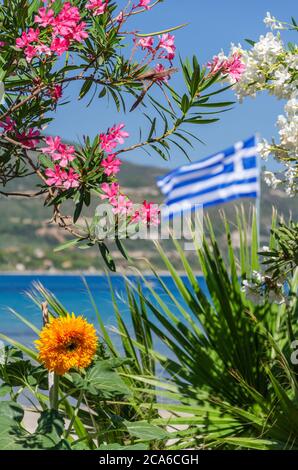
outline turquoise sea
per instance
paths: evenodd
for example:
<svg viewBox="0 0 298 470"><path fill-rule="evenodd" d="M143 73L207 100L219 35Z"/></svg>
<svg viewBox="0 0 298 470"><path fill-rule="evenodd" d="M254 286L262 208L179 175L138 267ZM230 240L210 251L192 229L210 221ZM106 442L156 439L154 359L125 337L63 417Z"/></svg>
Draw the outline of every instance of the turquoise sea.
<svg viewBox="0 0 298 470"><path fill-rule="evenodd" d="M27 344L36 339L33 332L8 312L10 307L24 316L38 327L42 327L42 320L41 313L37 306L26 296L26 292L31 291L33 282L40 282L57 297L60 302L66 307L68 311L83 315L90 321L97 325L96 315L92 306L81 276L77 275L41 275L37 274L31 275L4 275L0 276L0 332ZM109 284L107 277L103 275L88 275L84 278L88 284L104 323L109 329L116 344L120 340L115 330L116 323ZM113 275L110 277L113 291L117 299L120 312L124 320L126 320L129 328L129 309L127 303L124 279L121 275ZM163 291L154 276L146 276L146 279L176 314L180 315L168 296ZM179 294L170 276L162 276L163 280L178 299ZM146 295L152 300L150 292L141 281ZM135 283L140 282L137 277L129 276L130 280ZM204 280L200 279L201 288L205 289ZM183 281L188 284L187 279L183 277Z"/></svg>

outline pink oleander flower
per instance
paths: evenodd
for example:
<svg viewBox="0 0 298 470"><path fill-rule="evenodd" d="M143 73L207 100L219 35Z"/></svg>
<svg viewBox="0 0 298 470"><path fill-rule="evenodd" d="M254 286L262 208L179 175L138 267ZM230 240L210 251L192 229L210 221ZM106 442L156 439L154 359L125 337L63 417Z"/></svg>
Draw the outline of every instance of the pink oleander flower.
<svg viewBox="0 0 298 470"><path fill-rule="evenodd" d="M100 194L100 198L103 200L104 200L108 199L111 204L114 204L118 197L120 188L118 183L114 183L108 184L109 183L104 183L101 185L101 189L103 192L103 194Z"/></svg>
<svg viewBox="0 0 298 470"><path fill-rule="evenodd" d="M6 132L14 132L16 128L16 122L12 120L9 116L7 116L4 121L0 122L0 127L2 127L5 133Z"/></svg>
<svg viewBox="0 0 298 470"><path fill-rule="evenodd" d="M66 178L66 174L65 170L62 170L59 165L55 165L54 169L48 168L45 170L45 174L48 178L46 182L48 186L52 186L61 187Z"/></svg>
<svg viewBox="0 0 298 470"><path fill-rule="evenodd" d="M145 200L142 205L140 209L136 211L132 218L132 222L141 222L148 225L150 224L153 225L158 225L159 223L159 217L160 211L158 208L157 204L151 203L153 202L148 202Z"/></svg>
<svg viewBox="0 0 298 470"><path fill-rule="evenodd" d="M101 142L100 141L101 149L109 153L113 151L117 146L117 143L110 134L100 134L100 138Z"/></svg>
<svg viewBox="0 0 298 470"><path fill-rule="evenodd" d="M60 166L63 167L67 167L69 162L73 161L76 157L75 156L75 148L72 146L68 146L64 144L61 144L59 150L59 154Z"/></svg>
<svg viewBox="0 0 298 470"><path fill-rule="evenodd" d="M33 58L38 56L38 49L37 47L32 45L28 45L24 50L25 56L26 57L26 61L29 63L31 62Z"/></svg>
<svg viewBox="0 0 298 470"><path fill-rule="evenodd" d="M113 139L117 141L119 144L123 144L125 140L123 140L129 137L129 133L125 131L121 130L125 127L125 124L121 123L117 125L115 125L111 128L109 133L113 136Z"/></svg>
<svg viewBox="0 0 298 470"><path fill-rule="evenodd" d="M41 148L42 153L50 155L53 161L59 161L61 167L67 167L69 162L73 161L76 157L75 154L75 150L74 146L70 146L66 145L61 142L61 138L57 136L53 137L50 136L45 139L46 143L49 146Z"/></svg>
<svg viewBox="0 0 298 470"><path fill-rule="evenodd" d="M119 22L117 23L121 23L123 22L125 17L124 18L124 13L122 10L117 16L115 19L115 21Z"/></svg>
<svg viewBox="0 0 298 470"><path fill-rule="evenodd" d="M40 136L40 132L31 128L30 128L28 132L24 132L20 134L18 133L16 134L16 138L25 146L30 149L34 148L38 145L39 141L39 139L35 138Z"/></svg>
<svg viewBox="0 0 298 470"><path fill-rule="evenodd" d="M214 74L221 70L223 64L226 59L220 59L219 56L213 56L213 57L212 61L207 62L207 66L210 70L210 73Z"/></svg>
<svg viewBox="0 0 298 470"><path fill-rule="evenodd" d="M164 66L162 64L158 64L155 66L155 70L157 73L161 73L165 71L166 70ZM167 81L171 78L170 75L164 75L166 76L162 76L157 79L157 82L163 82L167 83Z"/></svg>
<svg viewBox="0 0 298 470"><path fill-rule="evenodd" d="M238 52L234 52L230 57L226 58L222 58L218 56L214 56L212 62L210 62L206 65L210 68L213 75L219 71L224 75L229 75L234 81L238 82L246 68L245 64L241 61L241 54Z"/></svg>
<svg viewBox="0 0 298 470"><path fill-rule="evenodd" d="M43 147L40 149L42 153L51 155L52 156L56 154L59 154L59 152L61 144L61 138L58 136L54 137L50 136L48 137L46 137L45 141L48 146L49 147Z"/></svg>
<svg viewBox="0 0 298 470"><path fill-rule="evenodd" d="M69 173L65 172L65 175L63 183L63 187L66 189L74 188L79 187L80 183L79 184L79 179L80 175L76 173L75 172L73 168L70 168L68 172Z"/></svg>
<svg viewBox="0 0 298 470"><path fill-rule="evenodd" d="M158 48L162 48L166 50L168 54L164 57L169 60L171 60L170 61L174 59L175 55L176 47L174 43L175 39L175 36L168 33L165 34L164 34L160 37L160 41L158 47Z"/></svg>
<svg viewBox="0 0 298 470"><path fill-rule="evenodd" d="M241 58L241 54L237 52L235 52L228 60L225 66L227 72L236 82L239 81L246 68L245 64L242 62Z"/></svg>
<svg viewBox="0 0 298 470"><path fill-rule="evenodd" d="M4 121L0 122L0 127L3 128L4 132L9 133L14 133L17 140L28 148L34 148L38 145L39 141L38 137L40 136L40 132L36 129L30 128L28 132L26 133L27 132L18 133L16 130L16 122L12 120L9 116L7 116Z"/></svg>
<svg viewBox="0 0 298 470"><path fill-rule="evenodd" d="M147 10L148 10L152 7L148 4L150 4L151 0L140 0L138 5L136 6L139 7L143 7Z"/></svg>
<svg viewBox="0 0 298 470"><path fill-rule="evenodd" d="M54 101L56 102L62 97L63 93L63 87L60 85L54 85L54 87L50 89L48 94L50 95L53 100Z"/></svg>
<svg viewBox="0 0 298 470"><path fill-rule="evenodd" d="M105 168L104 172L107 176L116 175L120 170L120 166L122 162L119 159L115 158L115 154L109 154L108 157L101 162L101 166Z"/></svg>
<svg viewBox="0 0 298 470"><path fill-rule="evenodd" d="M52 26L54 22L54 12L52 9L48 9L44 7L43 7L38 10L38 15L36 15L34 20L35 22L40 24L40 26L45 27Z"/></svg>
<svg viewBox="0 0 298 470"><path fill-rule="evenodd" d="M88 34L85 29L86 25L86 23L84 22L82 22L78 24L73 28L71 35L67 36L69 37L73 40L80 42L81 42L88 37Z"/></svg>
<svg viewBox="0 0 298 470"><path fill-rule="evenodd" d="M4 47L6 44L4 41L0 41L0 47Z"/></svg>
<svg viewBox="0 0 298 470"><path fill-rule="evenodd" d="M55 19L53 23L54 31L54 36L62 36L71 39L73 30L77 25L81 19L80 13L78 8L73 6L67 1L58 15Z"/></svg>
<svg viewBox="0 0 298 470"><path fill-rule="evenodd" d="M113 209L112 210L114 214L122 215L126 215L127 216L131 214L131 212L133 205L129 198L125 195L120 194L116 199L111 202L110 200L111 205L113 205Z"/></svg>
<svg viewBox="0 0 298 470"><path fill-rule="evenodd" d="M151 51L153 50L154 40L155 39L151 36L146 37L142 38L137 42L137 45L141 47L143 50L147 49Z"/></svg>
<svg viewBox="0 0 298 470"><path fill-rule="evenodd" d="M101 149L107 152L107 153L111 153L116 148L118 144L123 144L125 138L129 137L129 134L125 131L121 130L126 126L122 123L118 125L114 125L105 135L104 133L100 134L100 143Z"/></svg>
<svg viewBox="0 0 298 470"><path fill-rule="evenodd" d="M36 42L39 40L39 36L40 32L39 29L33 30L35 29L31 28L26 32L24 31L21 36L21 37L16 39L16 46L21 49L22 49L30 45L34 42Z"/></svg>
<svg viewBox="0 0 298 470"><path fill-rule="evenodd" d="M55 52L60 56L65 52L68 50L70 44L68 39L57 37L55 37L52 41L51 45L50 47L51 51Z"/></svg>
<svg viewBox="0 0 298 470"><path fill-rule="evenodd" d="M86 4L86 8L92 11L93 11L93 16L96 16L104 14L107 10L108 4L108 0L88 0L90 1Z"/></svg>
<svg viewBox="0 0 298 470"><path fill-rule="evenodd" d="M51 48L44 44L40 44L36 46L35 47L38 55L42 54L51 55L52 53Z"/></svg>
<svg viewBox="0 0 298 470"><path fill-rule="evenodd" d="M35 22L44 27L50 26L51 28L52 35L50 47L45 44L31 44L39 41L39 29L30 28L27 32L23 32L20 38L16 39L16 46L22 49L25 48L26 61L30 62L33 58L39 54L45 54L50 55L55 52L59 57L70 48L71 41L81 42L89 36L86 30L86 23L81 20L80 12L78 8L74 6L69 2L66 2L63 6L59 14L55 17L54 10L48 7L54 2L50 2L47 7L43 7L38 10L38 15L35 16Z"/></svg>

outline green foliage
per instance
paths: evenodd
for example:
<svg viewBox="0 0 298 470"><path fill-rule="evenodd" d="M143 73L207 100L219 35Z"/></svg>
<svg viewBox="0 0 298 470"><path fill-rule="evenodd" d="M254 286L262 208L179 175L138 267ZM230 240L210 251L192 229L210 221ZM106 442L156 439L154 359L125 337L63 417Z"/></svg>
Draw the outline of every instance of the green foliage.
<svg viewBox="0 0 298 470"><path fill-rule="evenodd" d="M266 303L258 305L248 300L241 288L241 281L250 278L253 264L257 262L258 243L255 216L249 224L244 213L237 213L240 249L233 248L230 225L222 213L227 245L226 256L219 249L210 221L206 218L206 231L201 245L194 235L195 256L206 283L206 291L188 261L180 244L173 239L174 246L184 271L184 278L175 268L160 245L156 242L156 248L180 295L170 290L158 273L152 270L159 289L153 288L144 276L140 277L151 294L150 298L127 278L127 303L131 317L132 331L123 320L113 290L111 293L123 351L119 352L112 340L86 284L98 320L99 330L105 347L100 347L93 364L84 372L73 371L61 378L59 388L59 415L51 416L48 409L47 380L42 367L26 360L20 351L36 359L35 352L6 337L16 348L7 348L5 362L1 369L2 393L11 396L12 408L0 414L0 424L11 431L3 433L3 446L24 446L24 435L28 445L46 448L98 449L147 448L162 448L171 437L175 439L170 449L203 448L298 449L297 421L298 369L295 359L297 355L293 343L298 333L297 270L289 281L292 301L282 305ZM18 398L24 391L31 393L38 402L37 410L50 426L51 443L41 438L39 429L31 436L21 425L23 413L17 402ZM50 316L67 315L67 309L39 284L31 297L38 305L47 300ZM70 419L70 425L59 435L62 419ZM165 346L157 351L154 337ZM165 303L165 296L170 300L174 308ZM168 435L168 426L175 430ZM29 320L23 320L26 326L30 326ZM70 435L76 435L75 440L70 439ZM169 415L164 419L162 411Z"/></svg>
<svg viewBox="0 0 298 470"><path fill-rule="evenodd" d="M220 82L220 74L210 76L205 67L201 67L194 55L191 65L189 59L180 62L183 75L185 87L185 92L179 95L176 90L168 84L166 87L170 93L173 102L167 108L150 95L151 104L158 114L159 120L151 114L144 113L150 124L150 130L147 138L146 143L152 150L158 153L163 159L169 159L171 154L172 145L182 151L188 158L187 147L192 145L192 139L200 140L195 137L188 129L190 124L209 124L218 121L220 118L212 118L214 114L222 113L224 108L231 106L234 102L222 102L212 101L213 96L228 90L229 86L219 88L205 93L208 89ZM157 136L157 127L160 126L160 120L163 125L164 131L161 136ZM205 112L199 108L206 108Z"/></svg>
<svg viewBox="0 0 298 470"><path fill-rule="evenodd" d="M257 258L256 222L254 217L251 231L243 216L239 215L240 248L237 256L232 244L229 225L225 218L228 257L222 254L218 247L211 224L207 222L207 232L200 247L194 235L195 253L199 268L205 278L208 294L204 292L179 243L173 240L187 279L181 277L160 245L156 243L157 249L179 292L179 297L171 292L157 272L153 272L159 287L153 289L143 276L143 281L152 294L154 302L131 284L129 289L135 305L146 305L146 321L140 308L138 314L169 351L162 354L154 350L149 352L152 358L160 363L165 372L166 380L149 376L133 377L144 384L144 389L163 398L163 402L153 405L174 414L170 419L157 418L154 422L160 425L187 425L187 431L174 434L180 441L173 447L178 448L201 447L280 449L298 448L297 421L297 366L292 361L291 342L298 336L297 321L297 275L291 280L292 302L287 305L277 306L268 302L259 306L247 300L241 289L241 280L251 277L252 260ZM176 313L165 304L163 297L168 296L172 301ZM143 343L140 339L133 344L143 352ZM252 239L250 253L246 238L250 232ZM152 385L157 387L154 393Z"/></svg>
<svg viewBox="0 0 298 470"><path fill-rule="evenodd" d="M60 414L51 410L41 412L37 428L35 433L31 434L26 431L22 425L24 414L23 408L15 402L0 402L0 450L69 450L70 446L62 437L64 430L64 421Z"/></svg>
<svg viewBox="0 0 298 470"><path fill-rule="evenodd" d="M110 360L101 361L96 363L88 370L84 376L78 373L72 373L72 382L77 390L82 390L87 393L96 396L100 399L108 399L130 395L130 391L121 378L115 371L116 368L121 366L128 361L124 359L122 360L108 359Z"/></svg>
<svg viewBox="0 0 298 470"><path fill-rule="evenodd" d="M168 437L168 433L161 428L143 419L141 421L133 400L133 388L129 387L129 383L117 373L116 369L126 366L132 361L128 359L115 358L106 360L96 359L91 367L84 372L73 372L60 379L60 392L59 410L48 409L48 398L47 394L48 384L47 375L43 367L35 367L23 359L21 354L14 349L6 349L9 356L18 355L19 360L11 363L8 359L5 365L1 365L1 378L4 382L1 388L4 395L10 394L10 401L0 401L0 446L1 450L41 449L70 450L103 448L110 445L120 448L128 446L134 448L135 439L137 448L146 448L147 441L153 446L155 441L163 441ZM28 391L32 396L32 410L39 415L38 425L35 433L29 433L23 424L24 414L23 408L18 402L18 398L24 393L28 396ZM69 397L76 401L76 405L70 405ZM66 419L70 419L70 423L66 425ZM77 435L76 439L70 436ZM39 403L34 404L33 399Z"/></svg>
<svg viewBox="0 0 298 470"><path fill-rule="evenodd" d="M280 280L280 279L285 280L292 277L294 272L298 265L298 224L292 221L288 224L280 223L278 227L272 230L272 234L271 245L268 251L261 251L260 253L263 257L263 263L266 268L266 273L270 274L273 281Z"/></svg>
<svg viewBox="0 0 298 470"><path fill-rule="evenodd" d="M0 367L0 378L3 382L0 391L1 395L10 397L11 405L8 412L0 409L0 424L5 430L0 441L0 448L19 449L97 449L146 449L150 443L152 448L168 438L168 433L150 421L156 414L151 405L155 398L149 394L143 393L138 382L130 378L131 374L149 372L148 366L153 362L145 357L138 363L131 350L125 349L126 355L124 359L115 348L100 318L99 312L96 311L100 325L103 329L106 347L99 341L98 351L91 366L84 371L71 371L59 380L58 412L49 409L48 382L48 374L42 365L36 365L31 361L27 360L24 354L38 362L38 358L35 352L10 338L1 335L1 338L16 347L5 347L5 361ZM40 285L36 285L34 293L30 294L33 301L40 306L42 302L47 301L50 315L55 317L67 315L67 310L60 302ZM28 433L22 424L24 414L23 409L18 403L19 397L25 394L32 406L31 412L35 411L40 417L38 429L32 434ZM19 314L11 312L28 327L35 329L33 325ZM135 331L140 332L142 323L135 325ZM70 424L65 424L68 419ZM146 406L143 411L144 402ZM93 304L94 300L90 297Z"/></svg>

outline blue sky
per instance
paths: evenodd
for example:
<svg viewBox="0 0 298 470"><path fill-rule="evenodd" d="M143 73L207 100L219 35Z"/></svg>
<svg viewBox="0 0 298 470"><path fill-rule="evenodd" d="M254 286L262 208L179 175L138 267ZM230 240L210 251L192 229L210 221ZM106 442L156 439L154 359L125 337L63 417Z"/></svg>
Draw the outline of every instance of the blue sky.
<svg viewBox="0 0 298 470"><path fill-rule="evenodd" d="M183 58L196 54L200 63L204 64L223 48L227 53L231 42L245 44L244 38L256 39L268 31L262 22L267 10L279 19L287 21L297 13L293 0L251 0L246 2L233 0L224 1L220 0L207 1L195 0L165 0L162 4L146 14L139 15L131 24L131 30L138 28L141 32L148 33L185 23L189 23L187 27L175 32L178 51ZM243 104L236 103L231 111L223 113L219 122L212 125L192 126L191 130L206 143L206 145L196 144L195 149L191 151L190 156L193 161L205 157L257 132L267 139L278 134L275 125L277 115L282 112L284 103L264 94L255 99L247 98ZM118 114L113 105L103 100L95 100L91 106L86 109L86 101L77 101L78 85L66 90L66 97L70 98L71 103L59 109L54 123L47 129L47 133L61 136L66 139L78 141L85 135L93 136L115 123L126 122L127 130L131 133L130 144L138 141L138 131L140 123L148 126L142 118L140 106L135 112L126 115ZM121 158L140 164L174 168L187 162L183 153L174 149L170 161L165 163L158 155L147 156L141 151ZM181 77L177 76L171 82L180 90L182 85ZM231 93L220 95L220 100L233 98ZM290 39L289 32L285 36L286 40ZM127 2L118 1L120 6Z"/></svg>

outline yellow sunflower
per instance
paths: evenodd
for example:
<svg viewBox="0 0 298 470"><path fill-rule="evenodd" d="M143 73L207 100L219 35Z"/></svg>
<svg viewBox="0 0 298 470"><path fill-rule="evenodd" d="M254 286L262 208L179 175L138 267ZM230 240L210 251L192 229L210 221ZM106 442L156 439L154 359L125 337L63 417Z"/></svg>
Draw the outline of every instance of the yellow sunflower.
<svg viewBox="0 0 298 470"><path fill-rule="evenodd" d="M39 354L39 359L49 371L54 372L59 375L64 374L73 368L85 368L91 363L92 359L96 352L97 348L97 338L94 326L90 324L81 316L76 317L74 314L70 315L69 314L65 317L60 317L55 319L51 319L49 323L42 329L39 340L35 341Z"/></svg>

